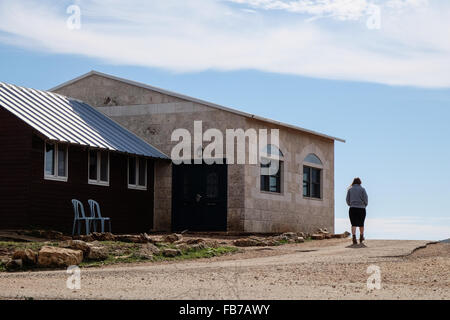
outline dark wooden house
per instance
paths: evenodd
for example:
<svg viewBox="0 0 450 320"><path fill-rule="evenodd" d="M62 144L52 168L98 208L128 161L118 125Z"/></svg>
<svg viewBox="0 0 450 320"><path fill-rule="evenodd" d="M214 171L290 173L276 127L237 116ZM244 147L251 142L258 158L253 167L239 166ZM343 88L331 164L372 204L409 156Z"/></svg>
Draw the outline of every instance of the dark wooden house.
<svg viewBox="0 0 450 320"><path fill-rule="evenodd" d="M74 216L71 200L77 199L83 202L86 214L89 215L88 199L94 199L100 203L103 215L111 218L114 232L145 232L153 228L154 198L154 170L156 161L169 161L167 156L112 120L85 103L58 94L0 83L0 229L39 227L71 232Z"/></svg>

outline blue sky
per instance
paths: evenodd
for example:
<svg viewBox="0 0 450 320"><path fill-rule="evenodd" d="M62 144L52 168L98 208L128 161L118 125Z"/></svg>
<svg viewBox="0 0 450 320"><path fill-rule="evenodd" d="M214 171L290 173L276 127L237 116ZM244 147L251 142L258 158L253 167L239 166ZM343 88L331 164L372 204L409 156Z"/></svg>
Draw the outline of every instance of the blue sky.
<svg viewBox="0 0 450 320"><path fill-rule="evenodd" d="M368 238L425 239L450 238L449 189L450 173L450 44L449 3L422 0L356 1L350 6L344 1L274 1L270 0L174 1L134 1L139 10L123 5L118 1L105 2L98 0L80 1L40 2L0 0L0 81L46 90L93 69L167 89L346 139L347 143L336 143L335 183L336 193L336 231L348 230L347 209L344 201L346 189L354 176L360 176L369 194L367 233ZM76 3L81 9L81 30L68 30L66 7ZM371 17L374 4L382 9L379 29L368 29L367 19Z"/></svg>

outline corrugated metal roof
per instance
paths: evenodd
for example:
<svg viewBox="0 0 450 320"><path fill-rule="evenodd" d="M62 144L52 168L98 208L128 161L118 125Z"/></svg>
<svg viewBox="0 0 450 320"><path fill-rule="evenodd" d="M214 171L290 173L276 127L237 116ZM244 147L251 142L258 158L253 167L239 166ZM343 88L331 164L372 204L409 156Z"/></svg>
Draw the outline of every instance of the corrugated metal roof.
<svg viewBox="0 0 450 320"><path fill-rule="evenodd" d="M86 103L50 92L21 87L0 82L0 105L19 118L50 140L93 147L131 154L157 158L169 159L164 154Z"/></svg>

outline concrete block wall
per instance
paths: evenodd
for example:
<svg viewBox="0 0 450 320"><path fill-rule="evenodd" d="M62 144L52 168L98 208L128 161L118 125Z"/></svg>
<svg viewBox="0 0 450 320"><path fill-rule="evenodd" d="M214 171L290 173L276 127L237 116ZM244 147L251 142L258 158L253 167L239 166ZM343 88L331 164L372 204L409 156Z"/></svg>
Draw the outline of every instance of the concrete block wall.
<svg viewBox="0 0 450 320"><path fill-rule="evenodd" d="M247 128L264 129L279 129L280 149L284 155L282 169L282 193L272 193L260 191L260 165L246 165L245 170L245 200L244 229L248 232L282 232L293 231L314 232L319 228L326 228L334 233L334 141L288 128L274 126L270 124L256 120L248 119L246 124ZM311 153L315 154L323 161L322 175L322 199L311 199L303 197L303 166L305 157Z"/></svg>

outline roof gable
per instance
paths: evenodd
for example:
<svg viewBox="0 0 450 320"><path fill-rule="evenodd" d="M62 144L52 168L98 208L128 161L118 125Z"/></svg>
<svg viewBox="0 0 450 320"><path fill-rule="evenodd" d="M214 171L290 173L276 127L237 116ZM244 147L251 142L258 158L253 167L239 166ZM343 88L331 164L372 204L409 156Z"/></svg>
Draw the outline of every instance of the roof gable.
<svg viewBox="0 0 450 320"><path fill-rule="evenodd" d="M169 159L164 154L92 107L83 102L50 92L16 86L0 82L0 105L43 135L49 140L81 145L125 153L156 158Z"/></svg>

